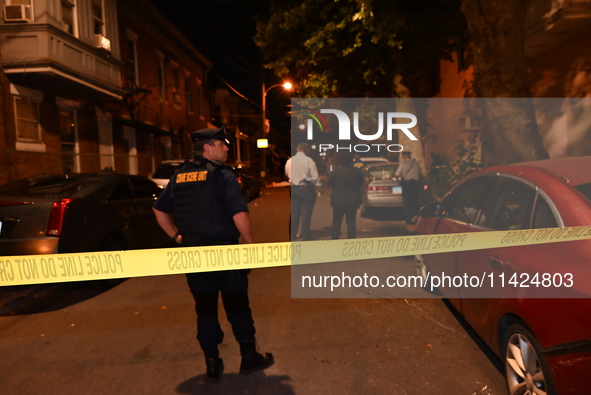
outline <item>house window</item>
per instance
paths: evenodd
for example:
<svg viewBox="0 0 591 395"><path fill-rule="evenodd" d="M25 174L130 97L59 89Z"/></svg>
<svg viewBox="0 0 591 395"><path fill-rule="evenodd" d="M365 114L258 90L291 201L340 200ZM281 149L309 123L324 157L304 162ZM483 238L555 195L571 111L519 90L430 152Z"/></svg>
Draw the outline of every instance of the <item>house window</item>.
<svg viewBox="0 0 591 395"><path fill-rule="evenodd" d="M158 71L159 85L160 95L161 99L166 99L166 88L165 69L164 64L165 66L165 57L163 53L157 52L158 58Z"/></svg>
<svg viewBox="0 0 591 395"><path fill-rule="evenodd" d="M92 0L92 8L93 24L94 34L99 34L105 36L104 8L103 0Z"/></svg>
<svg viewBox="0 0 591 395"><path fill-rule="evenodd" d="M23 142L38 143L42 143L41 132L39 125L39 103L26 97L15 96L16 127L17 131L17 140Z"/></svg>
<svg viewBox="0 0 591 395"><path fill-rule="evenodd" d="M61 4L62 22L63 30L72 35L76 35L76 0L61 0Z"/></svg>
<svg viewBox="0 0 591 395"><path fill-rule="evenodd" d="M127 63L127 71L128 83L130 87L139 87L139 79L137 57L137 39L128 35L127 44L128 48Z"/></svg>
<svg viewBox="0 0 591 395"><path fill-rule="evenodd" d="M201 80L197 78L197 91L198 107L198 111L199 115L203 116L204 114L204 98L203 85Z"/></svg>
<svg viewBox="0 0 591 395"><path fill-rule="evenodd" d="M179 74L178 65L173 63L172 68L172 73L173 85L172 89L173 93L173 99L175 104L180 104L179 85Z"/></svg>
<svg viewBox="0 0 591 395"><path fill-rule="evenodd" d="M192 97L191 80L191 76L187 73L185 76L185 97L187 112L193 112L193 102Z"/></svg>
<svg viewBox="0 0 591 395"><path fill-rule="evenodd" d="M74 110L66 109L62 109L59 113L59 120L62 155L62 162L64 171L69 172L77 172L78 170L76 147L77 140L76 135L76 114Z"/></svg>

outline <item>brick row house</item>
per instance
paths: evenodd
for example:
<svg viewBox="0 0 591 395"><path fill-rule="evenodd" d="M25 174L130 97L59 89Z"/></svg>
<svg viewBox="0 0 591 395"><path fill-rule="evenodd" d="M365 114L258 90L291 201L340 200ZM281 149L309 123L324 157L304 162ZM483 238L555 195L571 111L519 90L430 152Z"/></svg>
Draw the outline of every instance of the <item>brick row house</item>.
<svg viewBox="0 0 591 395"><path fill-rule="evenodd" d="M0 2L3 14L0 24L0 153L0 184L16 179L42 173L114 171L131 174L150 175L161 160L184 155L190 151L189 131L211 125L207 76L212 64L166 19L149 2L136 0L6 0Z"/></svg>

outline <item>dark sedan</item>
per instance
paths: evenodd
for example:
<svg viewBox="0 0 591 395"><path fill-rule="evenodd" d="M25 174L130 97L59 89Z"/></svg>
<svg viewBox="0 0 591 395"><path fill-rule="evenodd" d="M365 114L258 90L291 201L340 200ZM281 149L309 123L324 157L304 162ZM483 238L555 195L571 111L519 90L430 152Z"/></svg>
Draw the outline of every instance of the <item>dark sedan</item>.
<svg viewBox="0 0 591 395"><path fill-rule="evenodd" d="M110 173L43 175L23 179L0 186L0 255L22 255L148 248L166 246L169 240L165 233L159 228L152 211L152 206L161 190L155 183L145 177Z"/></svg>
<svg viewBox="0 0 591 395"><path fill-rule="evenodd" d="M232 170L238 181L244 198L247 203L261 195L261 185L258 178L252 169L246 166L242 165L236 165L232 166Z"/></svg>

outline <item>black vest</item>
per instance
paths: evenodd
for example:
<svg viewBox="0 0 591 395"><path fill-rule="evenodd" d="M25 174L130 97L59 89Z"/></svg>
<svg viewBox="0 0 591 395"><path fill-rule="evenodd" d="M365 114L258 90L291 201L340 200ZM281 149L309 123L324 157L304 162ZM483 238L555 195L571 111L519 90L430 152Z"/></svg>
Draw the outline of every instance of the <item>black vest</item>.
<svg viewBox="0 0 591 395"><path fill-rule="evenodd" d="M175 174L172 194L174 198L175 221L179 230L183 237L189 239L191 235L198 236L201 240L199 244L221 243L234 242L239 238L239 232L230 216L226 211L219 196L216 192L216 183L222 175L222 170L226 166L216 165L209 161L198 158L194 162L187 161Z"/></svg>

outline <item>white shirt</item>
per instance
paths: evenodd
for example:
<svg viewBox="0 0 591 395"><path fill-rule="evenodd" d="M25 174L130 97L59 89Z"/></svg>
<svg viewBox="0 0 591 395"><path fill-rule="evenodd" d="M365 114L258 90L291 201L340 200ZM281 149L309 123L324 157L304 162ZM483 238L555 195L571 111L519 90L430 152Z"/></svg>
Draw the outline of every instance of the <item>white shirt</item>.
<svg viewBox="0 0 591 395"><path fill-rule="evenodd" d="M413 159L407 159L402 162L399 166L396 172L396 176L401 176L403 180L409 181L412 180L419 180L420 172L420 164Z"/></svg>
<svg viewBox="0 0 591 395"><path fill-rule="evenodd" d="M285 173L289 179L291 184L295 186L300 186L309 183L317 186L321 186L321 183L318 174L317 168L314 160L307 156L302 152L297 152L294 156L288 159L285 166Z"/></svg>

